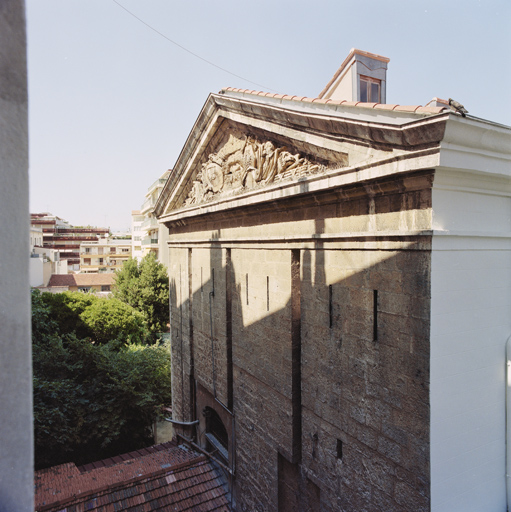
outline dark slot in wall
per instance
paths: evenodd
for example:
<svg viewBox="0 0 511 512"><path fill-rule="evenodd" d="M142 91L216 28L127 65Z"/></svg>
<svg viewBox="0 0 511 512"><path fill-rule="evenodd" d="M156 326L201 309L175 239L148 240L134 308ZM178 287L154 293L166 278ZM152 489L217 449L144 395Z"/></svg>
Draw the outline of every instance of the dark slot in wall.
<svg viewBox="0 0 511 512"><path fill-rule="evenodd" d="M300 287L301 283L300 268L300 250L291 250L291 325L292 335L291 339L292 377L292 433L293 437L292 448L293 453L292 462L296 463L301 461L302 424L301 411L302 407L301 398L301 291Z"/></svg>
<svg viewBox="0 0 511 512"><path fill-rule="evenodd" d="M233 360L232 337L232 292L234 284L231 254L231 249L227 249L226 252L226 339L227 361L227 405L229 410L233 411Z"/></svg>
<svg viewBox="0 0 511 512"><path fill-rule="evenodd" d="M378 341L378 292L377 290L373 290L373 341Z"/></svg>
<svg viewBox="0 0 511 512"><path fill-rule="evenodd" d="M190 418L193 422L196 418L196 395L194 369L194 347L193 324L193 297L192 274L192 250L190 247L188 250L188 309L189 331L189 347L190 369L189 377L190 393Z"/></svg>

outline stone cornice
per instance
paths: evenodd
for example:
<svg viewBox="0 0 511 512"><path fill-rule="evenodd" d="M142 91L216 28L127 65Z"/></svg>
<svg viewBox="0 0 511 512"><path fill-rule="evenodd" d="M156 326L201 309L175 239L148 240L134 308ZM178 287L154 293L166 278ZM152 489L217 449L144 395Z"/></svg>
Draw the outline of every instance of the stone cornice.
<svg viewBox="0 0 511 512"><path fill-rule="evenodd" d="M188 219L214 213L227 212L249 207L260 207L264 204L273 204L277 201L294 196L320 194L344 187L371 180L376 181L394 174L410 173L417 170L432 168L438 164L438 152L434 150L426 150L398 159L394 158L360 167L354 168L345 168L330 172L325 175L312 177L304 181L283 183L262 189L253 190L238 196L224 197L219 200L174 210L167 214L160 217L159 222L168 224L176 222L183 223Z"/></svg>

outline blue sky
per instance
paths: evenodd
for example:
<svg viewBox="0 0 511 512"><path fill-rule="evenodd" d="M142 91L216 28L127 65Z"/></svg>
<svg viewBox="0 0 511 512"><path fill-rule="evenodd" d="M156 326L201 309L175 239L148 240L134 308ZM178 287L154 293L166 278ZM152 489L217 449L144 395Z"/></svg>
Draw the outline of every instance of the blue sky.
<svg viewBox="0 0 511 512"><path fill-rule="evenodd" d="M119 230L130 228L131 211L140 207L148 187L164 170L172 168L208 94L228 86L316 97L353 47L390 57L387 78L387 102L405 105L425 104L434 97L457 99L475 116L511 126L511 3L507 0L367 0L360 2L337 0L294 1L278 0L240 1L105 0L26 0L28 49L31 212L49 211L76 225L93 224ZM237 76L219 70L171 43L168 39ZM118 3L152 26L152 30L125 11Z"/></svg>

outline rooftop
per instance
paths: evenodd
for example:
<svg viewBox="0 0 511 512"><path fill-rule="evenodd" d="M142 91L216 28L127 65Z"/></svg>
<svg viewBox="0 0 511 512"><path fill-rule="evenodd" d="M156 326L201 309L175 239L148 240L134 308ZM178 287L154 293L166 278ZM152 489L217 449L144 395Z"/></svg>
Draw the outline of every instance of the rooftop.
<svg viewBox="0 0 511 512"><path fill-rule="evenodd" d="M35 473L35 508L37 512L46 512L112 511L116 510L131 511L171 511L175 512L196 511L200 512L229 511L228 492L222 475L205 456L172 443L165 443L142 451L124 455L119 458L132 457L111 466L111 459L104 465L95 468L90 465L79 468L74 463L69 463L42 470Z"/></svg>
<svg viewBox="0 0 511 512"><path fill-rule="evenodd" d="M326 99L318 98L311 98L303 96L296 96L244 89L228 87L221 90L219 94L224 94L228 92L238 93L260 97L272 98L297 102L316 104L323 104L336 105L350 107L357 107L363 109L373 109L400 112L416 113L423 114L439 114L443 112L453 112L447 105L445 107L441 106L404 105L358 102L343 100Z"/></svg>
<svg viewBox="0 0 511 512"><path fill-rule="evenodd" d="M82 274L53 274L47 286L52 287L92 286L93 285L111 285L114 281L115 274L111 273L86 273Z"/></svg>

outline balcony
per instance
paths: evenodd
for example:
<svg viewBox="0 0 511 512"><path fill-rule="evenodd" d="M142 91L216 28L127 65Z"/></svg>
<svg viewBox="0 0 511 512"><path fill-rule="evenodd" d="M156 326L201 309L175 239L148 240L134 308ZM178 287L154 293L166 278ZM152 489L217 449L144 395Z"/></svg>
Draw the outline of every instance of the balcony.
<svg viewBox="0 0 511 512"><path fill-rule="evenodd" d="M166 178L160 178L151 184L152 185L148 188L148 192L150 192L156 188L159 187L163 187L165 184L167 180Z"/></svg>
<svg viewBox="0 0 511 512"><path fill-rule="evenodd" d="M146 213L151 209L153 208L156 202L152 197L149 197L149 198L145 200L141 208L141 213Z"/></svg>
<svg viewBox="0 0 511 512"><path fill-rule="evenodd" d="M147 217L141 225L141 229L144 231L148 231L151 229L159 229L159 224L156 218L152 217Z"/></svg>
<svg viewBox="0 0 511 512"><path fill-rule="evenodd" d="M142 240L142 245L147 247L148 246L158 246L158 238L153 238L147 237Z"/></svg>

